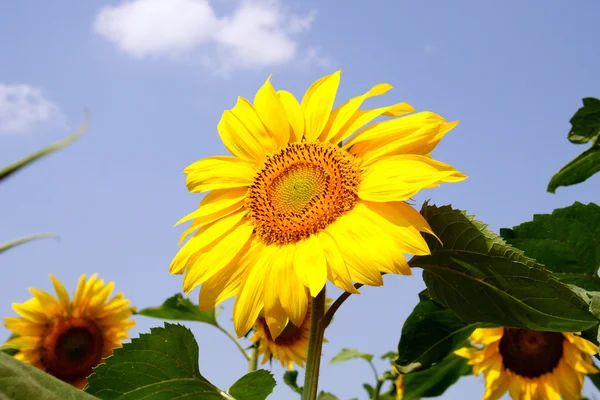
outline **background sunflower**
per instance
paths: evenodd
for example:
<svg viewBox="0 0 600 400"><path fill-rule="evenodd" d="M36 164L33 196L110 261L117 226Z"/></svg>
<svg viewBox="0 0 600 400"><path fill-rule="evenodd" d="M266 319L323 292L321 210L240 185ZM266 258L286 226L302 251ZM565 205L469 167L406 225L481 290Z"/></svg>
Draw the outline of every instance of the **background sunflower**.
<svg viewBox="0 0 600 400"><path fill-rule="evenodd" d="M96 274L88 279L82 275L72 301L63 285L55 278L50 275L57 297L43 291L33 288L29 289L34 297L22 304L13 303L13 308L21 317L4 317L4 326L17 336L4 343L3 348L12 348L18 350L14 357L22 361L33 365L50 374L79 388L83 388L87 382L86 378L92 373L92 368L99 364L102 359L112 354L113 349L121 346L121 341L128 338L127 331L135 325L134 321L129 319L133 312L130 302L120 293L108 300L114 288L114 282L106 284Z"/></svg>
<svg viewBox="0 0 600 400"><path fill-rule="evenodd" d="M486 388L483 400L497 400L508 391L513 399L521 399L574 400L580 398L585 375L599 372L594 366L590 355L597 354L598 348L594 344L572 333L545 332L501 327L476 329L469 338L477 348L461 348L454 353L468 359L475 375L483 372L486 380Z"/></svg>

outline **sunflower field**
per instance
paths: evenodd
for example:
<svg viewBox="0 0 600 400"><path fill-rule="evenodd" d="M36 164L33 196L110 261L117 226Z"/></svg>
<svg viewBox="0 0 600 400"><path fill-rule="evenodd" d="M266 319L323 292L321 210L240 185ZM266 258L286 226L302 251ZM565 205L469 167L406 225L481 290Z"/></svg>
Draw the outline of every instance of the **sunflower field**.
<svg viewBox="0 0 600 400"><path fill-rule="evenodd" d="M155 265L135 265L136 284L129 287L101 273L83 273L86 268L73 268L73 275L49 273L46 290L32 287L10 303L13 313L2 317L9 335L0 342L0 399L14 400L172 400L176 399L239 400L290 399L313 400L413 400L443 396L470 376L481 381L481 399L568 400L600 398L600 205L576 201L495 232L487 227L485 215L476 216L454 204L436 203L437 188L464 185L475 171L453 166L436 155L449 135L460 135L461 123L397 99L390 83L369 82L369 90L347 96L341 71L333 69L300 91L274 85L277 75L265 75L249 97L227 94L233 106L211 123L217 132L205 132L199 142L219 140L225 151L209 155L202 147L196 160L180 162L184 177L175 184L200 203L181 212L172 222L181 230L179 243L170 243L170 264L157 260L165 279L176 280L180 291L165 299L146 275ZM598 185L598 180L589 179L600 170L600 99L586 96L581 106L554 117L571 125L564 142L588 147L568 163L555 157L556 173L546 178L548 197L575 185ZM89 114L76 133L0 169L0 184L27 178L23 172L43 168L43 163L77 149L97 120ZM386 352L377 355L361 343L324 357L324 350L342 337L331 333L335 324L374 338L379 326L370 321L394 320L400 326ZM395 276L420 291L409 316L398 318L394 301L365 312L352 311L360 299L384 290ZM234 362L225 356L214 364L202 361L203 348L222 352L222 346L230 346L247 371L225 385L212 379L212 371L231 368ZM349 399L329 387L324 371L347 371L343 368L362 368L360 390ZM0 244L1 257L49 239L60 239L56 233L35 233ZM221 336L226 345L193 333L191 328L200 325ZM135 301L134 288L157 300L150 305ZM132 254L119 267L124 277L137 256ZM5 270L0 292L14 285ZM513 191L512 182L494 182L502 191ZM38 274L34 266L14 266L14 270ZM151 180L130 183L143 193ZM503 165L481 165L481 169L502 168L511 162L507 154ZM390 103L371 107L368 102L381 97ZM162 174L148 166L142 167L149 177ZM99 246L93 257L112 250ZM161 208L148 212L147 218L155 218ZM151 329L137 330L140 324L150 324ZM88 169L85 161L72 169ZM416 201L421 192L430 199ZM354 386L356 379L341 377ZM45 202L49 192L35 200ZM102 162L112 163L110 154Z"/></svg>

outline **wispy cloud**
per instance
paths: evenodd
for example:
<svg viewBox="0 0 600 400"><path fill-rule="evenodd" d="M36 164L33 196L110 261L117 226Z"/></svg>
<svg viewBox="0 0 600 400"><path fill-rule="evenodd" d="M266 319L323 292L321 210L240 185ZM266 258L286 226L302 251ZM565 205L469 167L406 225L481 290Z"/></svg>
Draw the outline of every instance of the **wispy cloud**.
<svg viewBox="0 0 600 400"><path fill-rule="evenodd" d="M316 10L312 10L304 15L296 14L282 7L278 0L247 0L235 3L235 7L227 14L219 16L207 0L128 0L116 6L107 6L98 11L93 28L97 34L117 45L120 50L136 58L157 57L176 57L195 53L205 65L220 72L229 72L236 69L255 69L287 63L302 58L298 54L309 53L314 49L299 49L298 35L311 29L316 16ZM311 57L316 61L323 61L324 57L317 58Z"/></svg>
<svg viewBox="0 0 600 400"><path fill-rule="evenodd" d="M0 83L0 134L13 133L23 133L31 131L40 124L53 121L63 121L64 117L60 111L58 106L46 98L40 88L25 84L6 84Z"/></svg>

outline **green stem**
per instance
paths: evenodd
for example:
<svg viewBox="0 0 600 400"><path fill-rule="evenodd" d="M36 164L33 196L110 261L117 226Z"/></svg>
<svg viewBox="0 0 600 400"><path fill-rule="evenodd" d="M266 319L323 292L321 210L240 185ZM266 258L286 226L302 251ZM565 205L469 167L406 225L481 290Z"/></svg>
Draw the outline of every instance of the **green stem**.
<svg viewBox="0 0 600 400"><path fill-rule="evenodd" d="M372 361L367 360L373 372L375 377L376 385L373 394L372 400L379 400L380 391L382 386L384 382L384 380L380 379L379 376L378 372L375 366Z"/></svg>
<svg viewBox="0 0 600 400"><path fill-rule="evenodd" d="M254 343L251 350L249 359L248 360L248 372L253 372L257 370L258 366L258 343Z"/></svg>
<svg viewBox="0 0 600 400"><path fill-rule="evenodd" d="M378 378L376 386L373 393L373 397L372 400L379 400L380 396L380 392L384 382L386 381L379 379Z"/></svg>
<svg viewBox="0 0 600 400"><path fill-rule="evenodd" d="M246 360L250 360L250 357L247 352L236 338L229 332L225 329L219 325L217 325L217 328L230 338L236 345L240 351L246 359Z"/></svg>
<svg viewBox="0 0 600 400"><path fill-rule="evenodd" d="M316 400L318 389L318 383L320 366L322 347L324 336L324 331L327 325L324 320L325 302L325 288L323 288L319 294L312 300L311 305L309 343L306 366L304 385L302 396L302 400Z"/></svg>

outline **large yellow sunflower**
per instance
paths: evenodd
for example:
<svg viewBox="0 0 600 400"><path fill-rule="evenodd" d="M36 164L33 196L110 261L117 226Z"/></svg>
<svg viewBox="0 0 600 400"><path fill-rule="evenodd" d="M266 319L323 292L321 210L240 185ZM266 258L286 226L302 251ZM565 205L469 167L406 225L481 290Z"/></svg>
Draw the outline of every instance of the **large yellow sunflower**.
<svg viewBox="0 0 600 400"><path fill-rule="evenodd" d="M468 359L476 376L483 371L486 381L486 389L483 400L491 400L498 399L508 391L513 399L526 400L558 400L562 398L566 400L580 400L585 375L599 372L594 366L590 355L597 354L597 346L573 333L548 332L509 328L487 328L475 330L469 339L479 348L461 348L454 353Z"/></svg>
<svg viewBox="0 0 600 400"><path fill-rule="evenodd" d="M293 370L293 362L303 368L307 358L310 328L310 306L301 325L297 326L290 321L277 338L273 338L264 317L259 317L254 328L255 333L249 340L254 343L258 342L258 354L263 356L262 364L264 365L273 358L278 359L283 367L287 366L289 370ZM332 300L326 299L326 308ZM311 301L309 297L309 306Z"/></svg>
<svg viewBox="0 0 600 400"><path fill-rule="evenodd" d="M169 272L175 274L185 273L182 287L188 293L201 283L200 308L209 309L225 299L236 295L233 312L235 330L240 337L248 333L262 311L273 338L278 337L290 321L299 327L306 316L309 295L315 297L324 287L328 279L343 290L356 293L353 282L376 286L383 285L381 273L412 274L404 254L423 255L431 253L419 231L432 233L425 219L405 201L424 188L436 187L442 182L458 182L467 177L449 165L433 160L429 154L446 133L457 125L431 112L421 112L364 126L380 116L395 117L415 111L410 105L403 103L372 109L359 109L367 98L380 95L391 89L390 85L382 84L332 110L340 79L340 71L320 79L311 85L300 103L287 91L275 91L269 79L258 91L252 103L240 97L232 109L224 112L217 128L223 143L234 156L214 156L195 162L185 169L188 189L192 192L207 192L198 209L178 222L193 221L181 239L196 231L173 259Z"/></svg>
<svg viewBox="0 0 600 400"><path fill-rule="evenodd" d="M50 274L57 297L35 288L29 288L34 297L22 304L13 304L13 308L21 317L4 317L4 325L18 337L8 340L3 346L19 350L15 357L79 388L83 388L87 382L86 378L92 373L92 368L99 364L102 359L112 354L113 349L121 346L121 341L128 337L127 333L136 323L128 318L132 315L133 309L121 292L108 301L114 287L114 282L106 284L95 275L86 280L86 275L81 276L76 292L72 301L63 285Z"/></svg>

